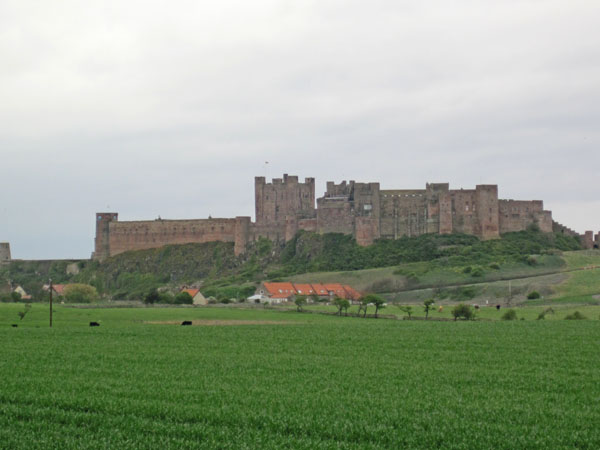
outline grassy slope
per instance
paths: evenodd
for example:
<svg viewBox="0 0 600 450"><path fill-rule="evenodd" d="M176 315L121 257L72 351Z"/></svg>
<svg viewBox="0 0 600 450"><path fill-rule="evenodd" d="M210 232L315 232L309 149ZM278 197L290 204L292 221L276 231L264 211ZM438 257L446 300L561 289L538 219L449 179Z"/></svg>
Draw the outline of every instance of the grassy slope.
<svg viewBox="0 0 600 450"><path fill-rule="evenodd" d="M600 444L600 413L596 400L600 394L600 375L597 369L597 346L600 330L593 321L498 322L419 322L351 319L272 312L206 308L182 309L82 310L57 308L57 326L53 329L34 327L44 323L32 310L31 324L15 329L4 326L14 313L15 305L0 305L0 338L4 344L0 367L0 440L6 448L216 448L598 448ZM303 324L282 326L186 327L144 324L139 320L184 318L264 318L290 321L301 316ZM102 322L100 329L84 326L91 314Z"/></svg>

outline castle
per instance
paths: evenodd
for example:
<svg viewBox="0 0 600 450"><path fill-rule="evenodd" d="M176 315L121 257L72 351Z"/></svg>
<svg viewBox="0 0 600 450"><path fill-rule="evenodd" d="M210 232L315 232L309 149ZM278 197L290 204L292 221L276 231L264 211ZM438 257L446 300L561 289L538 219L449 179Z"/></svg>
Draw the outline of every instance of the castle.
<svg viewBox="0 0 600 450"><path fill-rule="evenodd" d="M97 213L94 259L100 260L126 251L161 247L165 245L218 241L233 242L236 255L244 253L248 243L262 237L281 243L288 241L300 230L322 233L337 232L354 236L358 244L365 246L380 238L393 239L430 233L446 234L455 232L475 235L483 239L498 238L501 233L524 230L535 223L542 232L558 231L575 235L573 231L553 221L551 212L544 210L541 200L526 201L498 199L498 185L478 185L473 189L450 189L448 183L427 184L425 189L403 190L381 190L379 183L343 182L339 184L328 182L324 196L315 200L315 178L307 178L301 183L296 176L285 175L281 178L274 178L270 184L262 177L255 177L255 223L247 216L185 220L156 220L119 222L117 212ZM581 237L586 248L598 247L600 233L595 236L590 231Z"/></svg>

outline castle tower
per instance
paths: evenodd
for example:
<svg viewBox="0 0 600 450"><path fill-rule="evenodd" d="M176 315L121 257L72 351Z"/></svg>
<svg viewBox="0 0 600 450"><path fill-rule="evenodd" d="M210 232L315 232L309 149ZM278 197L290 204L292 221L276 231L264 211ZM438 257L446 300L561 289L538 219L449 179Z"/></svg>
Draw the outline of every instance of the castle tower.
<svg viewBox="0 0 600 450"><path fill-rule="evenodd" d="M265 177L255 177L255 203L256 223L259 235L264 236L276 241L285 239L286 217L294 217L298 219L312 218L316 217L315 202L315 178L306 178L304 183L300 183L297 176L290 176L284 174L283 178L274 178L271 183L266 183Z"/></svg>
<svg viewBox="0 0 600 450"><path fill-rule="evenodd" d="M4 243L0 243L0 264L3 263L10 262L11 260L10 244L7 242L2 242Z"/></svg>
<svg viewBox="0 0 600 450"><path fill-rule="evenodd" d="M498 185L476 185L476 197L475 195L477 217L479 225L479 236L483 239L491 239L499 237L499 216L498 193Z"/></svg>
<svg viewBox="0 0 600 450"><path fill-rule="evenodd" d="M100 213L96 213L96 226L95 249L91 259L102 260L110 256L109 233L109 228L110 222L118 220L118 213L114 212L104 212Z"/></svg>

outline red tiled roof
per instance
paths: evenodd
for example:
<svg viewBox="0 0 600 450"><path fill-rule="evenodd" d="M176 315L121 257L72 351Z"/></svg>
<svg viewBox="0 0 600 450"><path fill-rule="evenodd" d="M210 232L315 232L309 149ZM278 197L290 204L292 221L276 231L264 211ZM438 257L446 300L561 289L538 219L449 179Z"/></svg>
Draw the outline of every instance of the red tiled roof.
<svg viewBox="0 0 600 450"><path fill-rule="evenodd" d="M182 289L181 292L186 292L193 298L198 294L199 290L200 289L193 289L189 288L187 289Z"/></svg>
<svg viewBox="0 0 600 450"><path fill-rule="evenodd" d="M357 300L361 299L362 298L362 294L358 291L351 287L347 285L343 285L343 287L347 294L346 299Z"/></svg>
<svg viewBox="0 0 600 450"><path fill-rule="evenodd" d="M330 284L325 284L325 288L329 291L331 291L337 296L341 298L346 298L346 292L341 284L337 283L332 283Z"/></svg>
<svg viewBox="0 0 600 450"><path fill-rule="evenodd" d="M317 283L313 283L312 286L316 294L320 296L326 296L329 294L327 289L324 285Z"/></svg>
<svg viewBox="0 0 600 450"><path fill-rule="evenodd" d="M265 282L264 286L268 293L270 298L287 298L297 293L292 283L288 282Z"/></svg>
<svg viewBox="0 0 600 450"><path fill-rule="evenodd" d="M298 294L309 296L315 293L315 291L311 285L309 284L298 284L294 283L294 287Z"/></svg>
<svg viewBox="0 0 600 450"><path fill-rule="evenodd" d="M53 286L53 290L59 295L63 295L64 291L64 290L67 285L59 284L54 284Z"/></svg>

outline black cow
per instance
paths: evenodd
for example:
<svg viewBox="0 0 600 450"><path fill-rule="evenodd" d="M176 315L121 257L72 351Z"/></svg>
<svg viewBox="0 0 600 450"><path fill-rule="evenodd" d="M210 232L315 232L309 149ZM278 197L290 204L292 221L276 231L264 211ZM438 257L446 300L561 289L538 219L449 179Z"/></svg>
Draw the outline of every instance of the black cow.
<svg viewBox="0 0 600 450"><path fill-rule="evenodd" d="M97 322L90 322L89 325L91 327L97 327L101 325Z"/></svg>
<svg viewBox="0 0 600 450"><path fill-rule="evenodd" d="M500 304L497 304L496 307L497 310L500 310L501 306Z"/></svg>
<svg viewBox="0 0 600 450"><path fill-rule="evenodd" d="M18 327L18 325L16 324L12 324L12 327Z"/></svg>
<svg viewBox="0 0 600 450"><path fill-rule="evenodd" d="M192 321L184 321L180 324L183 326L190 326L192 325Z"/></svg>

